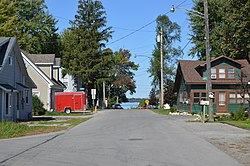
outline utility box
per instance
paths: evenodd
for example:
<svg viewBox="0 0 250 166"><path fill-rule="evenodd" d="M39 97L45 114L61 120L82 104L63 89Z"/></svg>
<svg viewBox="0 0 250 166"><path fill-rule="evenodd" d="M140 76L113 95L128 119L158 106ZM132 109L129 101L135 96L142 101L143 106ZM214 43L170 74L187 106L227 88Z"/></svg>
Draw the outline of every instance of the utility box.
<svg viewBox="0 0 250 166"><path fill-rule="evenodd" d="M82 91L80 92L56 92L55 95L55 110L58 112L64 112L68 113L75 112L84 112L86 109L86 93Z"/></svg>

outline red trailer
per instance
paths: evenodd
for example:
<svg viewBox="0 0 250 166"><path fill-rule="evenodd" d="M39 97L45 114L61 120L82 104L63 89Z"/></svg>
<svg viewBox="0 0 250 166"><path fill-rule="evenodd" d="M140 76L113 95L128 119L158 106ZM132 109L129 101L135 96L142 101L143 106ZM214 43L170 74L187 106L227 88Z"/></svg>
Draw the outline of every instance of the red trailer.
<svg viewBox="0 0 250 166"><path fill-rule="evenodd" d="M75 112L84 112L86 109L86 93L81 91L82 92L56 92L55 95L55 110L58 112L64 112L68 113Z"/></svg>

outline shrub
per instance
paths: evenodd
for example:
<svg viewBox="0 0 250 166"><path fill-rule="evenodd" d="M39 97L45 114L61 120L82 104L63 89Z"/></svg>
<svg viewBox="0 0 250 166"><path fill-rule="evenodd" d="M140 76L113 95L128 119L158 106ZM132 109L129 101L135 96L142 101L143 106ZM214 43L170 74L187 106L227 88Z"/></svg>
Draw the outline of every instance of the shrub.
<svg viewBox="0 0 250 166"><path fill-rule="evenodd" d="M177 109L172 107L170 109L171 114L172 113L177 112Z"/></svg>
<svg viewBox="0 0 250 166"><path fill-rule="evenodd" d="M44 115L46 111L47 110L43 108L44 105L41 101L37 96L33 96L32 98L32 102L33 106L32 104L33 114L36 115Z"/></svg>
<svg viewBox="0 0 250 166"><path fill-rule="evenodd" d="M240 110L235 112L231 112L231 119L234 120L245 120L244 113L244 109L242 108L240 108Z"/></svg>

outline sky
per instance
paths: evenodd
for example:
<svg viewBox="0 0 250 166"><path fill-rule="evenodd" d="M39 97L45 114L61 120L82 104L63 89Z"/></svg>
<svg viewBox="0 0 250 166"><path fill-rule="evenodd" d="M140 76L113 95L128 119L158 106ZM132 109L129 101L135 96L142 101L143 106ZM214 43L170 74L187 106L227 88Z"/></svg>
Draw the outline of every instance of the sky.
<svg viewBox="0 0 250 166"><path fill-rule="evenodd" d="M113 33L112 38L106 45L106 46L114 51L118 51L120 48L129 50L132 55L131 60L140 66L137 72L135 70L136 91L133 95L127 94L128 98L134 97L137 98L148 98L151 88L151 80L150 75L147 71L150 65L150 57L152 57L152 52L156 43L156 18L160 15L167 14L171 21L178 23L181 27L181 42L175 44L176 46L185 47L183 56L180 59L193 59L187 56L191 45L189 44L186 46L189 40L189 18L183 9L176 9L174 13L169 12L172 5L176 6L180 5L181 8L191 9L193 4L191 0L99 0L101 1L106 12L107 22L107 26L112 26ZM59 33L70 26L69 24L69 20L74 20L74 17L77 11L78 0L45 0L49 13L53 15L58 21L57 25L59 29Z"/></svg>

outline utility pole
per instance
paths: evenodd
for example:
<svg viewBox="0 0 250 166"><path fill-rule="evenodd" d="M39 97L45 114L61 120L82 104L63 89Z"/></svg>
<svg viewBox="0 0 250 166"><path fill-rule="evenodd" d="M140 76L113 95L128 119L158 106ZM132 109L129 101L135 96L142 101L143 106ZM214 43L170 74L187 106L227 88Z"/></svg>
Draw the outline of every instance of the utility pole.
<svg viewBox="0 0 250 166"><path fill-rule="evenodd" d="M211 69L210 54L209 36L209 27L208 10L208 5L207 0L204 0L204 14L205 26L205 30L206 46L206 57L207 73L207 91L208 89L207 97L209 100L209 121L214 121L213 108L213 102L212 98L208 97L208 96L212 91L211 73Z"/></svg>
<svg viewBox="0 0 250 166"><path fill-rule="evenodd" d="M160 107L163 108L164 100L163 84L163 29L161 26L160 33L160 50L161 58L160 56L161 68L160 66L161 70L161 79L160 84L161 82L160 87Z"/></svg>
<svg viewBox="0 0 250 166"><path fill-rule="evenodd" d="M103 81L103 100L102 109L105 109L106 107L106 98L105 95L106 97L105 92L105 81Z"/></svg>

